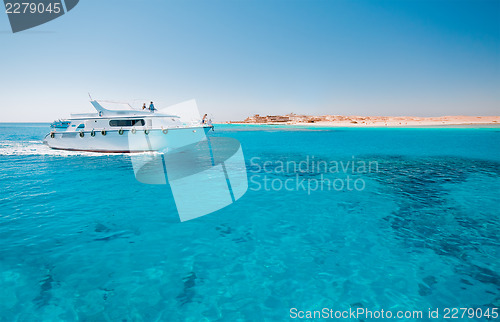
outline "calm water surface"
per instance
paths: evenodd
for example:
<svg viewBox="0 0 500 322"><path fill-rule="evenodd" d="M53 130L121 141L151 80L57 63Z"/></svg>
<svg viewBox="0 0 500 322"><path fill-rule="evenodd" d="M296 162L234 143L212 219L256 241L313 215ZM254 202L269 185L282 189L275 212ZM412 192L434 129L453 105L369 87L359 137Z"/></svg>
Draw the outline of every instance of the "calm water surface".
<svg viewBox="0 0 500 322"><path fill-rule="evenodd" d="M0 317L1 321L70 320L101 321L181 321L286 320L292 307L304 310L320 310L325 307L341 310L362 307L372 310L423 310L450 307L498 307L500 303L500 226L499 222L500 168L500 129L325 129L277 130L272 128L240 126L219 126L209 135L233 137L241 142L247 163L249 190L239 201L217 212L180 224L169 186L141 184L135 180L129 156L53 151L41 144L49 125L0 124ZM332 164L339 162L376 162L378 167L370 172L324 173L310 169L280 171L275 167L281 163L313 160ZM287 180L314 183L346 179L347 175L365 184L361 190L328 190L278 189ZM275 186L264 190L264 179Z"/></svg>

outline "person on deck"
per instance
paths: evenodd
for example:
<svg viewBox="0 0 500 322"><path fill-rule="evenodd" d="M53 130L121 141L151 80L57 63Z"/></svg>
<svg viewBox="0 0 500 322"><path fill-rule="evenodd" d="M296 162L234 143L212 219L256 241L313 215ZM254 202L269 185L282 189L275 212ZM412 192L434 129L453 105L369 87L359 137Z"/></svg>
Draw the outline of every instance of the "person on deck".
<svg viewBox="0 0 500 322"><path fill-rule="evenodd" d="M205 114L202 119L202 124L205 124L207 120L207 114Z"/></svg>
<svg viewBox="0 0 500 322"><path fill-rule="evenodd" d="M147 109L146 108L146 103L144 103L142 109L143 110Z"/></svg>
<svg viewBox="0 0 500 322"><path fill-rule="evenodd" d="M150 111L154 113L155 109L156 110L152 101L151 102L149 107Z"/></svg>

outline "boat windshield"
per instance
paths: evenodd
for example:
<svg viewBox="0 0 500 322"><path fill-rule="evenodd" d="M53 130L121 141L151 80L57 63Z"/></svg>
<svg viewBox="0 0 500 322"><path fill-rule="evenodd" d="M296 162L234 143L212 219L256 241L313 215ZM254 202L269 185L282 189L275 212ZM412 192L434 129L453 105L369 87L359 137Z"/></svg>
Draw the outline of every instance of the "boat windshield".
<svg viewBox="0 0 500 322"><path fill-rule="evenodd" d="M110 120L109 123L110 126L118 127L119 125L120 127L127 126L143 126L145 125L145 121L142 119L118 119L114 120Z"/></svg>

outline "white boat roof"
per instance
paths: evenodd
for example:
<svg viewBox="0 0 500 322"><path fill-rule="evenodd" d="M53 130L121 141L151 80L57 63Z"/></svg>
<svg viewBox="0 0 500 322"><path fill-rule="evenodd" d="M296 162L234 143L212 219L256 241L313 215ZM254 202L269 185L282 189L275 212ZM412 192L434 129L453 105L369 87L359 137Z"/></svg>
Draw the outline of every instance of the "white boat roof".
<svg viewBox="0 0 500 322"><path fill-rule="evenodd" d="M107 101L101 101L93 100L89 102L93 105L97 112L98 113L91 113L71 114L71 118L75 119L82 118L123 117L166 117L179 118L179 116L175 115L160 113L156 112L154 113L148 110L135 109L127 103Z"/></svg>

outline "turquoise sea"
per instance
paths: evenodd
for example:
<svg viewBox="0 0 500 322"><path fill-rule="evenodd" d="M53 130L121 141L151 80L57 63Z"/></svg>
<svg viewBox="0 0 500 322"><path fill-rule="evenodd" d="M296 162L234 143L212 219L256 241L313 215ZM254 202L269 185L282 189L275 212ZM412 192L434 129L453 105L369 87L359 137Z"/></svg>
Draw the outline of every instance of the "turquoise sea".
<svg viewBox="0 0 500 322"><path fill-rule="evenodd" d="M49 124L0 124L0 321L290 321L290 310L348 309L423 311L423 318L406 320L430 321L427 309L439 309L441 316L446 308L494 309L500 307L500 128L350 129L284 128L253 126L219 125L210 135L236 138L242 144L250 187L244 196L229 206L209 215L180 223L169 185L145 185L135 179L129 156L53 151L41 144ZM347 176L358 183L357 189L328 189L319 185L326 182L346 182ZM356 162L356 169L333 171L308 167L313 163L343 166ZM371 170L358 168L371 162L375 166Z"/></svg>

